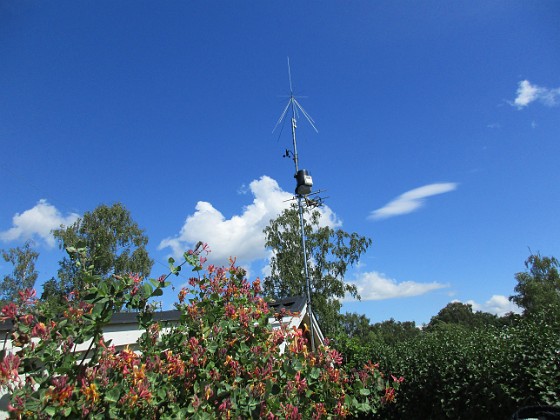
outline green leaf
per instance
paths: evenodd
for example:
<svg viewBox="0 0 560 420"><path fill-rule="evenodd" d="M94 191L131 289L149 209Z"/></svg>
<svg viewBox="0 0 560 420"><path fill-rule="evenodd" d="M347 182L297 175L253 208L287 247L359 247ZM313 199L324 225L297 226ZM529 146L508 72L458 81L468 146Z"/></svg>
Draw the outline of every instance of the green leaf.
<svg viewBox="0 0 560 420"><path fill-rule="evenodd" d="M52 406L48 406L44 408L44 412L49 416L53 418L56 413L56 407Z"/></svg>
<svg viewBox="0 0 560 420"><path fill-rule="evenodd" d="M142 289L144 296L151 296L153 291L153 290L152 286L148 283L143 283L142 288Z"/></svg>
<svg viewBox="0 0 560 420"><path fill-rule="evenodd" d="M105 395L105 401L110 402L117 403L120 397L120 389L119 387L115 387L108 390Z"/></svg>
<svg viewBox="0 0 560 420"><path fill-rule="evenodd" d="M311 378L315 380L318 379L321 373L321 372L318 368L314 367L311 371L309 375L310 377Z"/></svg>

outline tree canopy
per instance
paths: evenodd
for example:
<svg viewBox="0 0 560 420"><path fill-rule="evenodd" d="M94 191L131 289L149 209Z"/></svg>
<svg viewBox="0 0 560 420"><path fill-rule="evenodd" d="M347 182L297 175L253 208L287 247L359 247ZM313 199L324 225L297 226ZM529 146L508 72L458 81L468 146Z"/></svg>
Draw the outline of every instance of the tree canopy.
<svg viewBox="0 0 560 420"><path fill-rule="evenodd" d="M0 303L3 303L16 300L19 291L33 288L38 276L35 266L39 254L31 248L31 244L28 240L22 247L18 247L7 250L2 250L2 258L7 262L13 264L13 270L11 274L4 275L0 288Z"/></svg>
<svg viewBox="0 0 560 420"><path fill-rule="evenodd" d="M473 312L472 305L460 302L451 302L439 311L437 315L433 316L426 328L427 332L445 324L451 324L460 325L468 328L483 327L491 325L497 325L503 322L496 315L481 311Z"/></svg>
<svg viewBox="0 0 560 420"><path fill-rule="evenodd" d="M307 261L311 285L313 310L325 334L333 335L339 327L341 300L347 293L354 297L359 297L356 287L345 281L345 274L349 266L356 264L361 256L371 244L371 239L327 226L320 226L320 211L305 209L304 214L304 228L306 239ZM286 210L277 218L271 221L264 231L266 238L266 246L274 252L271 261L271 274L264 280L264 291L267 296L274 298L280 298L297 295L305 295L306 286L298 209L292 207Z"/></svg>
<svg viewBox="0 0 560 420"><path fill-rule="evenodd" d="M517 281L515 289L516 294L510 296L510 300L519 306L524 309L524 314L528 315L536 312L546 307L553 307L560 311L560 275L558 271L559 261L553 257L543 257L537 253L529 256L525 263L527 271L518 273L514 276Z"/></svg>
<svg viewBox="0 0 560 420"><path fill-rule="evenodd" d="M101 205L91 212L87 212L71 226L61 228L53 231L53 235L58 241L60 249L77 248L86 248L86 261L81 263L93 266L93 275L106 276L112 274L135 273L145 277L149 275L154 261L150 258L146 249L148 238L144 232L132 218L130 213L120 202L111 206ZM59 280L56 288L63 294L75 289L80 290L83 286L76 263L66 256L60 263L60 267L58 272Z"/></svg>

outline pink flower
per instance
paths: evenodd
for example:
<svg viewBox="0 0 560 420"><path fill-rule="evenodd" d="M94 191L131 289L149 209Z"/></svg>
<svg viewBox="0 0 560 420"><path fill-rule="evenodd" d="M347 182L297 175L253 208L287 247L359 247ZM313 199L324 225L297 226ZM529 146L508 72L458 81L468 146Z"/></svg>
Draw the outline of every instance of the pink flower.
<svg viewBox="0 0 560 420"><path fill-rule="evenodd" d="M313 417L311 417L315 420L321 419L322 417L327 415L327 413L324 403L316 403L314 406L314 410Z"/></svg>
<svg viewBox="0 0 560 420"><path fill-rule="evenodd" d="M141 283L142 279L139 274L133 273L128 274L133 281L133 283L137 285L137 284Z"/></svg>
<svg viewBox="0 0 560 420"><path fill-rule="evenodd" d="M390 387L387 387L385 391L385 396L382 398L383 402L388 403L390 403L394 401L395 399L395 389Z"/></svg>
<svg viewBox="0 0 560 420"><path fill-rule="evenodd" d="M18 309L16 305L12 302L10 302L2 308L1 312L3 316L1 317L1 321L4 321L8 319L14 319L16 318Z"/></svg>
<svg viewBox="0 0 560 420"><path fill-rule="evenodd" d="M341 365L343 361L343 359L341 353L334 349L331 349L330 352L330 358L331 358L333 363L339 365Z"/></svg>
<svg viewBox="0 0 560 420"><path fill-rule="evenodd" d="M222 412L229 410L231 407L231 402L229 398L227 399L226 399L219 405L218 409L221 413Z"/></svg>
<svg viewBox="0 0 560 420"><path fill-rule="evenodd" d="M0 363L0 385L9 381L16 381L19 377L18 371L20 363L20 358L16 355L9 353L4 358Z"/></svg>
<svg viewBox="0 0 560 420"><path fill-rule="evenodd" d="M184 303L186 297L188 292L186 288L182 288L178 295L178 299L180 303Z"/></svg>
<svg viewBox="0 0 560 420"><path fill-rule="evenodd" d="M18 292L19 297L23 303L31 303L36 299L34 299L36 295L36 291L33 289L28 288L28 289L23 290Z"/></svg>
<svg viewBox="0 0 560 420"><path fill-rule="evenodd" d="M293 420L300 420L302 417L298 410L298 407L288 403L289 404L282 404L283 413L284 413L286 419Z"/></svg>
<svg viewBox="0 0 560 420"><path fill-rule="evenodd" d="M46 338L48 334L47 328L45 324L41 322L38 322L34 327L32 331L32 336L34 337L38 337L42 339Z"/></svg>
<svg viewBox="0 0 560 420"><path fill-rule="evenodd" d="M32 314L27 314L22 316L18 319L24 324L30 326L32 323L35 318Z"/></svg>

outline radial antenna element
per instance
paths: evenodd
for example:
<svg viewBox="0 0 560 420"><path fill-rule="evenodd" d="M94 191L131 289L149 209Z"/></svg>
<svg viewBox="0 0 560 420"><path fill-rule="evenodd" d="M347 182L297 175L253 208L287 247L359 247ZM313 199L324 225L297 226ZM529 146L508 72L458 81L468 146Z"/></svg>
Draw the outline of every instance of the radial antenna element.
<svg viewBox="0 0 560 420"><path fill-rule="evenodd" d="M299 161L297 149L296 135L297 121L300 111L315 131L318 133L318 129L316 128L314 120L312 118L305 110L297 100L293 93L293 89L289 56L287 59L288 67L288 73L290 90L290 94L288 102L285 107L272 132L274 133L277 127L284 121L289 109L293 115L291 119L292 133L293 151L292 155L295 166L295 173L299 172Z"/></svg>
<svg viewBox="0 0 560 420"><path fill-rule="evenodd" d="M303 108L296 99L293 93L292 81L289 57L288 58L288 73L290 89L290 94L288 102L273 130L273 133L280 123L284 121L289 109L292 115L291 119L293 150L292 155L295 166L296 189L295 194L297 199L299 215L301 239L304 266L306 293L307 307L309 318L309 326L311 350L315 351L314 327L313 322L315 318L312 311L311 288L311 283L308 269L305 232L304 227L303 204L306 200L306 196L310 194L313 183L308 171L299 169L299 164L296 138L297 120L300 111L302 113L314 130L319 133L312 118ZM284 156L289 156L288 151Z"/></svg>

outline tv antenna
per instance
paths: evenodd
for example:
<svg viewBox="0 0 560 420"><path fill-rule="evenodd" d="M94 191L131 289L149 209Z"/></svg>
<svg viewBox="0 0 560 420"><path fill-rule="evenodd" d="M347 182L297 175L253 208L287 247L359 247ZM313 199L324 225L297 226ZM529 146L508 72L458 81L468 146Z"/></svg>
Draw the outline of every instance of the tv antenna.
<svg viewBox="0 0 560 420"><path fill-rule="evenodd" d="M311 177L307 170L299 170L299 163L296 138L297 121L301 113L316 132L318 131L312 118L299 103L294 95L292 81L289 56L287 59L290 93L289 100L275 126L272 132L284 121L289 111L291 110L291 130L293 147L293 151L286 150L284 157L292 157L295 167L295 172L296 184L295 197L297 201L299 216L302 249L304 266L307 306L310 324L309 326L311 350L315 352L314 326L313 324L314 316L312 311L311 288L311 284L307 261L306 240L305 235L303 209L304 205L309 206L310 200L308 196L318 193L312 193L313 182Z"/></svg>

